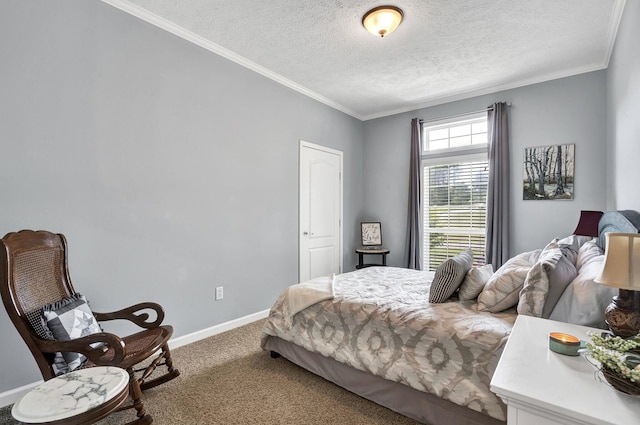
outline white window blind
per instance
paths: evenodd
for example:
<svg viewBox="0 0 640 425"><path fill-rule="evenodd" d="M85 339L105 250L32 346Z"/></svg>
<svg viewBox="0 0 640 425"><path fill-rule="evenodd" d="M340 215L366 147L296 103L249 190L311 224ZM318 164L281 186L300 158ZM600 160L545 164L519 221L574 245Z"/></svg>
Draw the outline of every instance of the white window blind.
<svg viewBox="0 0 640 425"><path fill-rule="evenodd" d="M423 156L423 195L424 233L423 248L425 269L433 270L444 261L464 250L470 249L474 252L474 264L485 264L486 207L488 175L486 114L479 117L467 118L443 124L439 123L422 128L427 152Z"/></svg>

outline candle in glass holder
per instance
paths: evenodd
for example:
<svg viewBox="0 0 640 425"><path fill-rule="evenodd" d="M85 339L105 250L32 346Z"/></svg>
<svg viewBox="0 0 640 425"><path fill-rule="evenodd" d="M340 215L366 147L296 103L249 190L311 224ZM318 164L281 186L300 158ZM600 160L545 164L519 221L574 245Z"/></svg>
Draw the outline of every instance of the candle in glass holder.
<svg viewBox="0 0 640 425"><path fill-rule="evenodd" d="M575 356L579 355L578 351L580 347L580 339L572 335L558 332L551 332L549 335L549 349L557 353L566 355Z"/></svg>

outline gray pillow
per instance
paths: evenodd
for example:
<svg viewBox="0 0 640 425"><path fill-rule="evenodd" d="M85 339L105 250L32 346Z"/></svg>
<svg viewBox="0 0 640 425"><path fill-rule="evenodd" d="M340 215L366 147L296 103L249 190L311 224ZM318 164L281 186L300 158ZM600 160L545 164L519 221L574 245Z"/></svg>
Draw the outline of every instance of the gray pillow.
<svg viewBox="0 0 640 425"><path fill-rule="evenodd" d="M577 276L577 271L575 265L570 260L571 256L563 255L549 275L549 288L542 312L542 318L548 318L567 287ZM560 249L564 252L564 249Z"/></svg>
<svg viewBox="0 0 640 425"><path fill-rule="evenodd" d="M562 251L558 246L556 240L554 240L544 248L535 264L527 273L523 287L519 294L519 298L517 310L519 314L527 315L541 318L550 285L550 276L560 259L563 258Z"/></svg>
<svg viewBox="0 0 640 425"><path fill-rule="evenodd" d="M429 299L429 303L442 303L451 297L461 284L466 275L467 271L472 267L473 261L473 254L471 250L466 250L440 264L437 268L430 288Z"/></svg>
<svg viewBox="0 0 640 425"><path fill-rule="evenodd" d="M480 267L472 267L467 273L458 291L458 300L471 300L476 299L483 289L486 283L493 274L493 267L491 263Z"/></svg>

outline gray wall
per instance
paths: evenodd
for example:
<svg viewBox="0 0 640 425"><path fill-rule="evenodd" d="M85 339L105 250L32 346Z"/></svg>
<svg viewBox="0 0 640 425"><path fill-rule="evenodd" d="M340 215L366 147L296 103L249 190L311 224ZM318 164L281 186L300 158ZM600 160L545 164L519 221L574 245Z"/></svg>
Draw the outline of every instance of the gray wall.
<svg viewBox="0 0 640 425"><path fill-rule="evenodd" d="M410 121L414 116L428 121L453 115L478 111L497 101L511 102L510 114L511 172L511 214L510 255L544 246L554 237L570 235L575 228L581 209L604 209L606 205L605 183L606 127L606 71L599 71L432 107L365 122L364 176L365 184L365 213L368 217L382 221L385 240L391 250L390 264L399 266L403 264L405 235L410 135ZM526 147L576 143L575 196L573 201L522 201L523 149Z"/></svg>
<svg viewBox="0 0 640 425"><path fill-rule="evenodd" d="M607 137L609 142L608 163L610 180L607 188L609 209L631 209L640 210L640 190L637 185L640 180L640 167L638 163L640 156L640 50L637 45L640 38L640 1L627 1L607 75L607 89L608 120Z"/></svg>
<svg viewBox="0 0 640 425"><path fill-rule="evenodd" d="M45 229L65 233L70 245L70 269L75 288L86 295L97 311L108 311L146 300L163 304L177 337L269 308L284 287L297 282L298 198L298 139L344 151L345 268L349 271L355 263L353 250L363 203L362 182L363 123L98 1L1 1L0 7L0 139L2 146L0 161L1 234L25 228ZM9 321L4 309L0 309L0 363L2 367L0 393L41 379L27 349ZM224 285L224 300L214 302L214 287Z"/></svg>

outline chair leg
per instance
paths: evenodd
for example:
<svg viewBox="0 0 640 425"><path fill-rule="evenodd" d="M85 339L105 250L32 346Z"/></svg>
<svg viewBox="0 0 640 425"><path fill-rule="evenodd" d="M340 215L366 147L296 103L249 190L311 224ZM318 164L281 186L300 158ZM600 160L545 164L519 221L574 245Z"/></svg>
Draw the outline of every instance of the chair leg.
<svg viewBox="0 0 640 425"><path fill-rule="evenodd" d="M172 374L176 372L178 373L174 376L176 376L180 375L178 370L174 368L168 344L164 344L162 348L162 352L164 353L165 361L166 365L168 369L168 373Z"/></svg>
<svg viewBox="0 0 640 425"><path fill-rule="evenodd" d="M178 369L174 368L168 344L164 344L161 349L161 353L156 359L153 363L156 364L160 363L160 361L164 359L164 363L168 370L164 375L159 376L159 377L149 381L143 380L140 386L141 390L144 391L148 389L169 381L175 378L181 374ZM155 365L154 365L151 370L155 369Z"/></svg>
<svg viewBox="0 0 640 425"><path fill-rule="evenodd" d="M130 378L129 389L130 387L130 396L133 403L132 407L136 410L137 420L128 423L127 425L147 425L152 423L153 421L152 417L148 414L146 412L142 398L142 391L139 382L135 376L135 371L131 367L126 370L129 374Z"/></svg>

